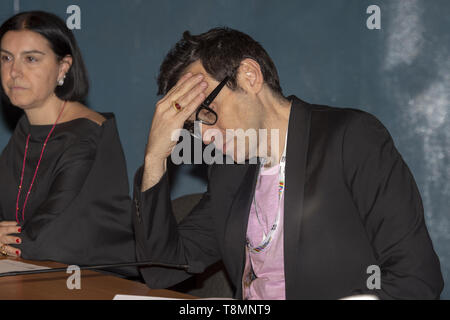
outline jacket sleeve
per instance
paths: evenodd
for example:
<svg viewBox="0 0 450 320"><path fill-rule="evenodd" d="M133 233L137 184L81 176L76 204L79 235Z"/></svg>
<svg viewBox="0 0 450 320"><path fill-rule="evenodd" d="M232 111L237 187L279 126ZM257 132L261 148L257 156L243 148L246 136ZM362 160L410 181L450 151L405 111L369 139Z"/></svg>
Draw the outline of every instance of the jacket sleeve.
<svg viewBox="0 0 450 320"><path fill-rule="evenodd" d="M209 194L209 190L204 194L199 204L178 225L173 214L170 197L169 179L167 173L161 178L160 182L145 192L141 192L141 182L143 170L141 167L136 174L134 186L134 202L133 215L135 230L137 257L139 261L148 261L178 264L187 264L191 267L189 271L155 267L149 267L141 268L141 272L148 286L152 288L167 288L188 278L194 273L201 273L205 268L219 260L220 256L211 215L212 208Z"/></svg>
<svg viewBox="0 0 450 320"><path fill-rule="evenodd" d="M364 112L354 113L348 124L343 142L343 169L347 185L351 192L354 202L358 209L381 272L381 288L373 290L365 288L359 288L354 293L376 294L381 299L439 299L443 286L443 281L439 260L435 252L425 224L423 206L417 186L409 169L394 145L392 138L384 126L373 116Z"/></svg>

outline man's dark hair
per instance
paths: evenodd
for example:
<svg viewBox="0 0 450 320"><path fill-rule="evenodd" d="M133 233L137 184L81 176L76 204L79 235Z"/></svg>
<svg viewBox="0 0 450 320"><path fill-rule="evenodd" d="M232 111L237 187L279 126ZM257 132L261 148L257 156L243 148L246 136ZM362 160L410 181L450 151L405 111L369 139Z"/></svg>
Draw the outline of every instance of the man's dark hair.
<svg viewBox="0 0 450 320"><path fill-rule="evenodd" d="M61 100L84 102L88 94L89 88L89 83L87 73L79 47L73 34L67 27L63 20L53 14L41 11L31 11L17 14L6 21L0 28L0 44L3 37L7 32L12 31L30 30L39 34L45 38L49 43L51 48L57 57L59 61L68 55L72 56L73 61L70 69L67 75L63 86L56 86L55 93ZM1 87L2 95L5 95Z"/></svg>
<svg viewBox="0 0 450 320"><path fill-rule="evenodd" d="M248 35L236 30L228 28L214 28L205 33L198 35L191 35L189 31L185 31L181 40L168 53L161 66L158 78L158 95L165 95L177 82L180 78L184 70L191 64L200 60L207 73L220 83L227 75L230 79L228 85L232 90L236 90L238 86L236 78L238 69L242 61L247 58L255 60L260 66L265 83L271 88L274 93L282 96L282 90L280 86L278 74L275 66L272 60L262 46Z"/></svg>

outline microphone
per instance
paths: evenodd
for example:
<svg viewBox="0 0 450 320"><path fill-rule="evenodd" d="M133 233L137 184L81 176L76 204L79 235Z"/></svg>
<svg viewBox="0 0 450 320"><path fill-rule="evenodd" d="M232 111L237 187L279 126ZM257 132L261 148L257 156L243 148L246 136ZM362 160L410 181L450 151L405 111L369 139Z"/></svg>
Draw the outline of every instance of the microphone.
<svg viewBox="0 0 450 320"><path fill-rule="evenodd" d="M135 262L112 264L97 265L87 266L79 266L80 270L108 269L112 268L129 267L158 267L174 269L183 270L189 273L201 273L204 269L197 263L193 263L192 265L184 264L177 264L165 263L149 261L144 261L142 262ZM44 269L23 271L13 272L0 273L0 278L3 277L23 275L38 274L48 273L65 272L67 271L67 267L63 268L58 268Z"/></svg>

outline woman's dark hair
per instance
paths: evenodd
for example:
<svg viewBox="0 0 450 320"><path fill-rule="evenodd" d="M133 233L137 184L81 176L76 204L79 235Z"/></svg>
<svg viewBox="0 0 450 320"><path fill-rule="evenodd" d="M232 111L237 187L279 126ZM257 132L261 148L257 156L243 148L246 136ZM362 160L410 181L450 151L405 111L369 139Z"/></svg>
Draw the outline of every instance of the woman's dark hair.
<svg viewBox="0 0 450 320"><path fill-rule="evenodd" d="M260 66L265 82L272 90L275 93L282 96L282 91L277 71L275 66L272 60L262 46L248 35L236 30L228 28L214 28L207 32L199 35L191 35L189 31L185 31L181 40L168 53L161 66L158 78L158 95L165 95L177 82L185 69L195 61L200 60L206 71L216 80L220 82L227 76L230 78L228 85L232 90L236 90L238 86L236 80L237 72L241 62L247 58L255 60Z"/></svg>
<svg viewBox="0 0 450 320"><path fill-rule="evenodd" d="M7 32L12 31L30 30L39 34L45 38L49 43L51 48L57 57L59 61L68 55L72 56L72 65L66 76L63 86L56 86L55 93L61 100L84 102L88 94L89 88L89 83L86 69L82 57L81 52L77 45L76 40L72 32L67 27L63 20L53 14L41 11L32 11L17 14L6 21L0 28L0 44L3 37Z"/></svg>

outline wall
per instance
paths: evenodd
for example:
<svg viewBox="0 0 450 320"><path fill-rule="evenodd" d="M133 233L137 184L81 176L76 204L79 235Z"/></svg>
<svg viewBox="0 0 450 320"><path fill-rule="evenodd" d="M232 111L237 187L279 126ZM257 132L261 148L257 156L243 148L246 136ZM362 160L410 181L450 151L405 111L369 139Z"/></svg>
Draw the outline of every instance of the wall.
<svg viewBox="0 0 450 320"><path fill-rule="evenodd" d="M398 148L414 175L423 198L427 225L436 250L439 256L446 281L450 282L450 183L450 132L449 127L450 71L450 18L442 13L450 11L450 2L445 0L368 1L364 0L307 1L237 0L150 1L132 0L97 1L77 0L2 0L0 6L0 22L13 14L14 2L23 10L41 9L53 12L67 19L66 8L73 3L81 7L81 29L75 32L89 69L92 89L89 99L89 106L99 111L111 111L116 114L122 141L127 157L130 180L142 161L145 144L157 98L156 78L162 58L186 29L198 34L216 26L227 26L244 31L262 43L277 65L285 94L294 94L309 102L359 108L373 113L382 121L391 133ZM205 187L202 169L185 166L178 169L173 182L172 197L204 191ZM366 26L367 6L377 4L381 9L381 30L369 30ZM11 133L5 121L0 126L0 146L4 146ZM450 289L447 285L441 298L450 298Z"/></svg>

